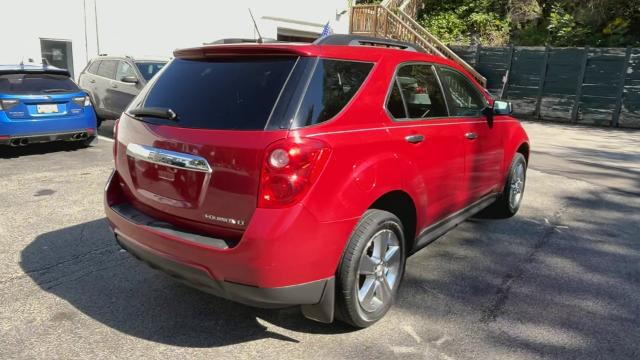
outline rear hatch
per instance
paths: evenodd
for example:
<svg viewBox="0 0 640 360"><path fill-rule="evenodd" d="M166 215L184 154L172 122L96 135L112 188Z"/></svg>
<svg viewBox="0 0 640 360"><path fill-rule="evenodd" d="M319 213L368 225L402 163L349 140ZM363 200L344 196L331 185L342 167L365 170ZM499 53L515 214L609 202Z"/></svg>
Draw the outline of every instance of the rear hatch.
<svg viewBox="0 0 640 360"><path fill-rule="evenodd" d="M184 228L232 239L239 239L256 208L264 150L271 143L287 136L288 125L275 120L285 118L304 62L298 55L287 53L274 56L235 56L175 58L158 74L132 103L120 120L117 128L116 165L125 193L136 208L158 219Z"/></svg>
<svg viewBox="0 0 640 360"><path fill-rule="evenodd" d="M14 72L12 73L0 73L0 104L9 119L24 120L35 120L47 118L63 117L67 115L78 115L84 113L85 95L67 75L43 72Z"/></svg>

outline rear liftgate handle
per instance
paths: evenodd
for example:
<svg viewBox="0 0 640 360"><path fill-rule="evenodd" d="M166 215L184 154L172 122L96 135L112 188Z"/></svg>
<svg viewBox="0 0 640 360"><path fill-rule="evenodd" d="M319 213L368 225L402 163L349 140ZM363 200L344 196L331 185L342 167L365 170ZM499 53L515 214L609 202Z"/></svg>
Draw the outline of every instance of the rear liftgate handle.
<svg viewBox="0 0 640 360"><path fill-rule="evenodd" d="M410 143L415 144L419 143L423 141L424 141L424 136L420 134L413 134L415 135L410 135L405 137L405 140Z"/></svg>

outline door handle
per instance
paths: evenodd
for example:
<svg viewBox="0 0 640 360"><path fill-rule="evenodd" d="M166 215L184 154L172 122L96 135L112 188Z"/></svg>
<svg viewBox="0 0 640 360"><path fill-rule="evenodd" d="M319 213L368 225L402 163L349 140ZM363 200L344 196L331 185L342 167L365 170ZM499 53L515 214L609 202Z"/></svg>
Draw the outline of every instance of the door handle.
<svg viewBox="0 0 640 360"><path fill-rule="evenodd" d="M422 142L424 140L424 136L420 134L416 134L412 135L409 135L405 137L405 140L410 143L415 144Z"/></svg>
<svg viewBox="0 0 640 360"><path fill-rule="evenodd" d="M465 134L465 137L470 140L475 140L478 136L477 134L473 132L470 132Z"/></svg>
<svg viewBox="0 0 640 360"><path fill-rule="evenodd" d="M118 88L118 85L116 84L112 84L111 87L114 88Z"/></svg>
<svg viewBox="0 0 640 360"><path fill-rule="evenodd" d="M88 81L91 83L95 83L96 82L95 79L92 79Z"/></svg>

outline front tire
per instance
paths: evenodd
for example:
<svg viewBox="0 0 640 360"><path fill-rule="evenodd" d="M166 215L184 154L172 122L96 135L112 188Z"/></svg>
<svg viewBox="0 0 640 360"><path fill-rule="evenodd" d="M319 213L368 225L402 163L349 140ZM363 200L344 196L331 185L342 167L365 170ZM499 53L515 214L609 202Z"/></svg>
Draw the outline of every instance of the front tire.
<svg viewBox="0 0 640 360"><path fill-rule="evenodd" d="M344 252L337 274L336 305L336 314L339 319L353 326L361 328L368 327L382 318L388 311L396 299L400 283L404 274L406 258L404 232L401 221L393 214L384 210L370 209L363 215L351 237Z"/></svg>
<svg viewBox="0 0 640 360"><path fill-rule="evenodd" d="M495 203L488 207L484 212L488 216L498 218L508 218L514 216L518 211L520 207L525 188L527 164L525 157L520 153L516 153L510 166L506 183L502 193Z"/></svg>

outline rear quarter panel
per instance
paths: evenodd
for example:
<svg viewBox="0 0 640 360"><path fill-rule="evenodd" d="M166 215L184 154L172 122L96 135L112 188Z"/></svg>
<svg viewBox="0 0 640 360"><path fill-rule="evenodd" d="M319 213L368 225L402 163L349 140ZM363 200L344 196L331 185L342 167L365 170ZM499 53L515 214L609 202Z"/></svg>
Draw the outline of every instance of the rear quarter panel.
<svg viewBox="0 0 640 360"><path fill-rule="evenodd" d="M418 213L418 219L425 219L421 214L422 205L426 205L426 196L415 189L407 188L404 182L407 178L419 179L419 172L409 159L402 159L394 148L388 130L389 120L383 108L389 84L397 63L395 59L380 58L366 81L348 105L334 118L322 124L291 131L290 136L310 137L324 141L332 147L331 157L320 177L304 200L304 204L319 221L325 222L359 218L378 198L391 191L404 191L414 200ZM348 241L348 234L341 241Z"/></svg>

